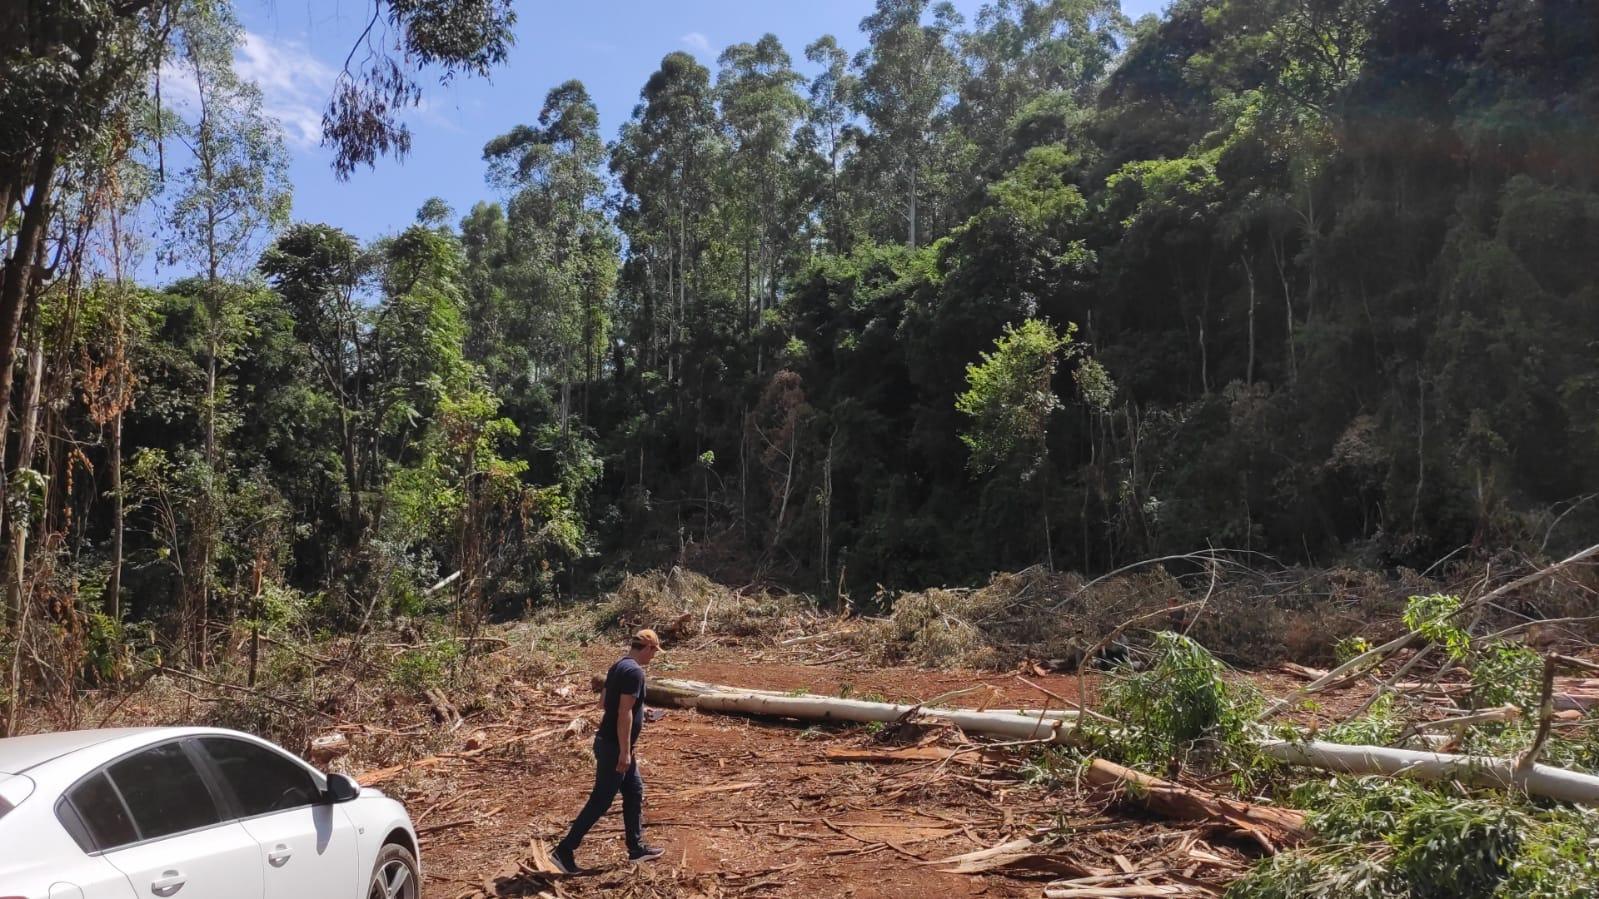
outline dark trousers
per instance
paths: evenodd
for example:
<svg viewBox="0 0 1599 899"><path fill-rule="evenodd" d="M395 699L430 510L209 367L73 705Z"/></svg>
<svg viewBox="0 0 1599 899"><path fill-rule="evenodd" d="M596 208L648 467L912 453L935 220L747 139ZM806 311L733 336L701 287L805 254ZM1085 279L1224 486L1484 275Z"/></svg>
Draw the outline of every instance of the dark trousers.
<svg viewBox="0 0 1599 899"><path fill-rule="evenodd" d="M624 774L616 770L620 752L618 742L597 737L592 745L596 761L595 779L591 794L557 848L574 852L590 829L610 808L618 791L622 794L625 835L629 850L636 850L643 845L642 813L644 794L644 785L635 760Z"/></svg>

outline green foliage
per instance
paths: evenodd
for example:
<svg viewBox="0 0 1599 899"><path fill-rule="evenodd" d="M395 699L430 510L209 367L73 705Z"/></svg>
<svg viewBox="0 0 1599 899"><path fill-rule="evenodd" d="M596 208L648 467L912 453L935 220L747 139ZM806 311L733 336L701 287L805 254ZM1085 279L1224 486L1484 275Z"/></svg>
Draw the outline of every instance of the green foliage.
<svg viewBox="0 0 1599 899"><path fill-rule="evenodd" d="M1249 686L1229 684L1225 678L1226 668L1197 642L1173 632L1156 633L1149 664L1141 671L1118 671L1104 687L1104 712L1122 725L1102 736L1110 752L1127 764L1153 766L1162 769L1175 766L1236 764L1253 758L1250 748L1251 727L1260 706L1260 699Z"/></svg>
<svg viewBox="0 0 1599 899"><path fill-rule="evenodd" d="M444 641L431 646L406 650L397 656L390 670L390 677L393 683L410 692L417 693L443 686L450 674L450 670L461 654L461 644L453 641Z"/></svg>
<svg viewBox="0 0 1599 899"><path fill-rule="evenodd" d="M1591 808L1552 808L1524 832L1520 852L1510 864L1509 876L1502 881L1495 894L1495 899L1564 899L1589 893L1599 881L1599 854L1594 851L1599 842L1599 816Z"/></svg>
<svg viewBox="0 0 1599 899"><path fill-rule="evenodd" d="M1348 636L1338 640L1334 647L1334 657L1337 664L1341 665L1361 656L1373 648L1367 639L1360 636Z"/></svg>
<svg viewBox="0 0 1599 899"><path fill-rule="evenodd" d="M1543 661L1537 653L1524 646L1505 643L1496 643L1480 650L1471 664L1472 702L1482 708L1513 704L1520 707L1525 713L1536 716L1540 701Z"/></svg>
<svg viewBox="0 0 1599 899"><path fill-rule="evenodd" d="M1379 777L1340 778L1304 785L1290 799L1298 807L1311 810L1307 821L1317 838L1310 846L1277 856L1254 869L1229 889L1231 899L1362 896L1407 899L1503 899L1525 896L1578 896L1591 891L1595 873L1590 850L1599 833L1594 815L1589 810L1533 803L1512 794L1475 798L1458 795L1454 788Z"/></svg>
<svg viewBox="0 0 1599 899"><path fill-rule="evenodd" d="M1019 773L1024 782L1040 785L1047 789L1076 786L1083 767L1083 759L1069 747L1051 745L1037 749L1022 763Z"/></svg>
<svg viewBox="0 0 1599 899"><path fill-rule="evenodd" d="M967 366L968 390L956 399L956 409L971 419L971 427L961 438L971 452L971 467L978 472L988 471L1018 454L1040 452L1048 417L1062 405L1052 386L1060 352L1069 345L1075 328L1069 324L1063 334L1046 322L1031 319L1016 327L1007 326L993 353L984 353L980 362Z"/></svg>
<svg viewBox="0 0 1599 899"><path fill-rule="evenodd" d="M1369 709L1360 717L1334 725L1318 734L1318 739L1330 742L1354 745L1392 745L1404 729L1405 719L1395 707L1392 693L1385 693L1374 701Z"/></svg>
<svg viewBox="0 0 1599 899"><path fill-rule="evenodd" d="M1418 633L1427 640L1441 646L1450 658L1457 661L1465 659L1471 648L1470 635L1453 620L1461 607L1460 597L1441 594L1410 597L1403 619L1407 628Z"/></svg>

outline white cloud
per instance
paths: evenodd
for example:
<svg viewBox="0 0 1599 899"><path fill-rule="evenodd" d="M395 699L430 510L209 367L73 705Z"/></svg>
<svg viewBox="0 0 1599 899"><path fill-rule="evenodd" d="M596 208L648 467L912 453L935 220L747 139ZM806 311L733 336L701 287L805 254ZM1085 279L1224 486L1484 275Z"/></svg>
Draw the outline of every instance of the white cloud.
<svg viewBox="0 0 1599 899"><path fill-rule="evenodd" d="M234 71L242 81L254 83L261 92L263 113L279 122L287 146L296 152L318 148L322 139L322 115L339 75L338 69L317 58L303 41L287 38L275 38L246 30L234 56ZM192 122L198 102L197 88L188 66L181 58L165 60L160 73L163 107ZM459 104L450 88L438 86L404 114L413 123L460 133ZM468 101L474 107L481 106L481 100Z"/></svg>
<svg viewBox="0 0 1599 899"><path fill-rule="evenodd" d="M313 56L305 44L290 40L277 40L247 31L235 57L235 70L241 79L255 82L263 92L263 111L281 121L288 142L298 147L311 147L320 143L322 109L327 102L337 75L336 71Z"/></svg>
<svg viewBox="0 0 1599 899"><path fill-rule="evenodd" d="M704 53L710 51L710 42L705 34L698 32L690 32L680 36L680 41L695 51Z"/></svg>

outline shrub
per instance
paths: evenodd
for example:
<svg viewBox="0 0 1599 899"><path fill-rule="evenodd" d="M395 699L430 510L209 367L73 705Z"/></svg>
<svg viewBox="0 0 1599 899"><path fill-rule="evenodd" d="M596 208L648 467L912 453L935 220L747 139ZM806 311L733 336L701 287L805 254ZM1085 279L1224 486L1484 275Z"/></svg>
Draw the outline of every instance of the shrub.
<svg viewBox="0 0 1599 899"><path fill-rule="evenodd" d="M1109 749L1129 764L1154 764L1172 768L1190 763L1246 762L1255 756L1248 735L1262 703L1251 687L1230 685L1224 678L1225 667L1193 639L1167 631L1155 636L1152 663L1142 672L1121 671L1111 678L1105 690L1105 712L1122 726L1102 733Z"/></svg>
<svg viewBox="0 0 1599 899"><path fill-rule="evenodd" d="M448 676L450 665L460 656L460 645L453 641L447 641L435 645L403 651L395 660L390 673L391 680L397 685L408 690L419 693L442 685Z"/></svg>

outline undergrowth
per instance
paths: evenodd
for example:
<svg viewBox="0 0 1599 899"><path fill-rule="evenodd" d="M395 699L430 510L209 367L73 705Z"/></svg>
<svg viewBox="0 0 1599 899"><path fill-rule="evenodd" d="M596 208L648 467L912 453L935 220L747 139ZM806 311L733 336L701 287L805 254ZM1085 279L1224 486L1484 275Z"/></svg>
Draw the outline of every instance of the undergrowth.
<svg viewBox="0 0 1599 899"><path fill-rule="evenodd" d="M1232 886L1229 899L1569 899L1599 895L1599 811L1496 790L1468 790L1456 784L1433 784L1386 777L1340 777L1303 784L1292 792L1291 805L1308 810L1307 823L1314 836L1310 845L1265 861ZM1543 658L1523 645L1478 641L1453 622L1461 603L1455 596L1412 596L1404 621L1471 672L1470 706L1479 709L1511 705L1524 712L1518 720L1482 723L1454 736L1452 751L1483 757L1517 758L1535 743L1541 692ZM1405 717L1393 695L1384 695L1360 717L1326 729L1317 737L1334 743L1397 746L1407 731ZM1591 726L1557 733L1542 746L1540 762L1580 771L1599 771L1599 736Z"/></svg>
<svg viewBox="0 0 1599 899"><path fill-rule="evenodd" d="M1307 784L1294 792L1293 804L1311 810L1306 821L1316 837L1311 846L1279 855L1261 864L1230 888L1228 899L1512 899L1519 896L1546 899L1593 896L1599 888L1599 814L1506 793L1465 794L1451 785L1432 785L1378 777L1334 779Z"/></svg>

